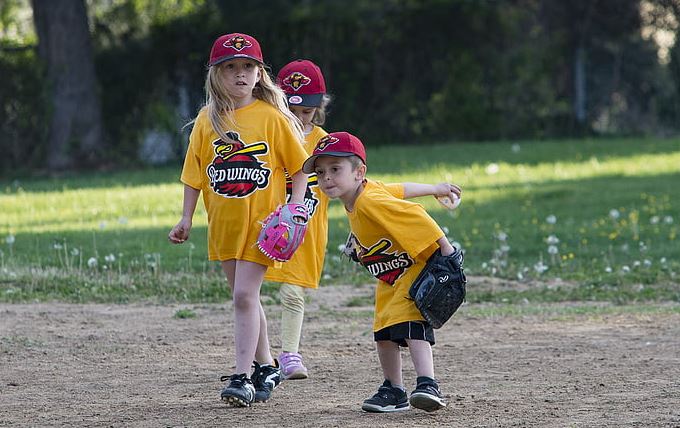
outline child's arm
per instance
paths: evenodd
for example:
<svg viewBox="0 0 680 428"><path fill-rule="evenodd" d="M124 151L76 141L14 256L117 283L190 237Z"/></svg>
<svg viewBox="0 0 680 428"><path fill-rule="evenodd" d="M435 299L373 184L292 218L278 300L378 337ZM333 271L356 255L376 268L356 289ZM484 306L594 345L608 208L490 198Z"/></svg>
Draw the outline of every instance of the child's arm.
<svg viewBox="0 0 680 428"><path fill-rule="evenodd" d="M308 182L308 175L300 170L295 174L291 176L292 184L292 190L290 202L297 204L304 204L304 198Z"/></svg>
<svg viewBox="0 0 680 428"><path fill-rule="evenodd" d="M455 250L445 235L436 241L439 245L441 250L441 255L446 256L453 254Z"/></svg>
<svg viewBox="0 0 680 428"><path fill-rule="evenodd" d="M462 191L458 185L449 183L428 184L416 183L403 183L404 191L404 198L406 199L423 196L432 195L435 197L449 197L453 199L454 195L459 199Z"/></svg>
<svg viewBox="0 0 680 428"><path fill-rule="evenodd" d="M192 224L192 220L195 210L200 192L201 191L185 184L184 189L183 212L182 217L169 233L168 238L172 244L180 244L189 239L189 235Z"/></svg>

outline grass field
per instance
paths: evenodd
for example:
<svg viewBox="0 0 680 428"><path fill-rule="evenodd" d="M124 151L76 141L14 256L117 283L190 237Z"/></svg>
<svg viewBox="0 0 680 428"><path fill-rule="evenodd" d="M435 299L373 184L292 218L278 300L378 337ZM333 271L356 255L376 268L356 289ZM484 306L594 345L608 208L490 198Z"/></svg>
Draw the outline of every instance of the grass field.
<svg viewBox="0 0 680 428"><path fill-rule="evenodd" d="M678 240L680 205L675 198L680 180L680 139L597 140L431 145L423 147L384 147L368 150L369 177L388 182L454 182L464 187L463 204L454 212L443 210L432 197L418 200L465 250L468 275L504 278L528 285L520 290L470 292L470 301L526 301L605 300L623 303L639 301L680 301L680 246ZM195 215L191 241L183 246L170 246L165 236L180 216L182 188L178 180L181 164L160 169L93 174L48 179L8 178L0 181L0 301L60 300L75 301L219 301L228 295L217 266L206 261L206 220L202 205ZM338 247L347 237L348 227L341 205L334 200L330 212L330 235L323 284L364 282L372 280L361 269L340 257ZM554 286L566 282L570 287Z"/></svg>

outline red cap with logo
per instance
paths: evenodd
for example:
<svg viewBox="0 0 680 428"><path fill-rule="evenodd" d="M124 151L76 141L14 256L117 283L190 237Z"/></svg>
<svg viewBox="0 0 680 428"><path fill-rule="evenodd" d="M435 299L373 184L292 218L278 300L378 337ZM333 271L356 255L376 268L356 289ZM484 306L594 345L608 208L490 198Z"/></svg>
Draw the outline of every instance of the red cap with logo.
<svg viewBox="0 0 680 428"><path fill-rule="evenodd" d="M259 43L255 38L245 34L239 33L231 33L219 37L213 44L210 55L208 66L213 66L234 58L248 58L256 61L262 64L264 63L261 49Z"/></svg>
<svg viewBox="0 0 680 428"><path fill-rule="evenodd" d="M302 168L303 172L307 174L314 172L315 164L316 159L321 156L325 156L346 157L356 155L366 164L366 155L364 146L360 139L353 135L347 132L335 132L327 135L319 140L313 152L312 156L305 161Z"/></svg>
<svg viewBox="0 0 680 428"><path fill-rule="evenodd" d="M323 96L326 92L326 87L323 75L319 67L311 61L307 60L298 59L287 64L280 70L277 76L277 83L284 91L288 99L289 105L296 105L308 107L318 107L321 103Z"/></svg>

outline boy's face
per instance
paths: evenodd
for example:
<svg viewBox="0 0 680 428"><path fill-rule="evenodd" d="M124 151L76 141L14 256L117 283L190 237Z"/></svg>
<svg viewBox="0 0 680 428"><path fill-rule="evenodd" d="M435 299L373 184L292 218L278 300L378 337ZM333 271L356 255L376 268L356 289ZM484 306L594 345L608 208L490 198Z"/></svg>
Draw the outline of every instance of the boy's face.
<svg viewBox="0 0 680 428"><path fill-rule="evenodd" d="M220 70L223 83L231 96L238 102L242 100L249 100L252 96L253 90L256 84L260 79L260 69L257 62L253 60L245 58L237 58L226 61L220 65Z"/></svg>
<svg viewBox="0 0 680 428"><path fill-rule="evenodd" d="M312 123L312 121L316 112L316 107L310 107L290 105L289 108L294 115L300 120L305 127L309 127Z"/></svg>
<svg viewBox="0 0 680 428"><path fill-rule="evenodd" d="M363 182L365 174L365 166L362 165L354 169L352 163L347 157L325 156L319 156L315 162L315 172L317 175L319 188L330 198L336 198L340 199L344 202L353 200L356 194L358 186Z"/></svg>

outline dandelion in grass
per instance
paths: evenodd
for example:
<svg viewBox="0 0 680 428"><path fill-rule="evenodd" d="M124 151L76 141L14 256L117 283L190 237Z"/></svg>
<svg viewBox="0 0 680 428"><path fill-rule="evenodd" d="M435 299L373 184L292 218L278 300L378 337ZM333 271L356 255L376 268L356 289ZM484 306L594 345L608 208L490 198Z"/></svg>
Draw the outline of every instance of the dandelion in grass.
<svg viewBox="0 0 680 428"><path fill-rule="evenodd" d="M643 261L643 265L647 268L651 267L652 265L652 261L650 259L646 259Z"/></svg>
<svg viewBox="0 0 680 428"><path fill-rule="evenodd" d="M92 269L96 268L98 266L98 262L96 258L94 257L90 257L87 261L87 266Z"/></svg>
<svg viewBox="0 0 680 428"><path fill-rule="evenodd" d="M545 220L548 224L556 224L557 220L557 218L556 216L551 214L552 215L547 216Z"/></svg>
<svg viewBox="0 0 680 428"><path fill-rule="evenodd" d="M551 245L555 245L559 243L560 241L555 235L551 235L547 238L546 239L546 243L547 243Z"/></svg>
<svg viewBox="0 0 680 428"><path fill-rule="evenodd" d="M449 234L449 230L448 227L444 226L441 227L441 228L444 233L444 234L448 235Z"/></svg>
<svg viewBox="0 0 680 428"><path fill-rule="evenodd" d="M559 253L558 247L554 245L550 245L548 248L548 253L551 255L555 255Z"/></svg>
<svg viewBox="0 0 680 428"><path fill-rule="evenodd" d="M72 248L70 252L71 256L75 257L79 256L80 252L78 248Z"/></svg>
<svg viewBox="0 0 680 428"><path fill-rule="evenodd" d="M512 144L511 149L513 153L519 153L521 149L520 145L516 143L514 144Z"/></svg>
<svg viewBox="0 0 680 428"><path fill-rule="evenodd" d="M652 216L650 219L650 224L655 225L659 223L660 219L660 217L658 216Z"/></svg>
<svg viewBox="0 0 680 428"><path fill-rule="evenodd" d="M639 268L641 266L641 262L639 260L635 260L633 263L633 268L636 269L634 268Z"/></svg>
<svg viewBox="0 0 680 428"><path fill-rule="evenodd" d="M329 280L333 278L332 277L330 274L327 273L323 275L323 279L325 280Z"/></svg>
<svg viewBox="0 0 680 428"><path fill-rule="evenodd" d="M485 169L486 174L489 175L494 175L498 173L500 168L499 169L499 165L496 163L489 163Z"/></svg>
<svg viewBox="0 0 680 428"><path fill-rule="evenodd" d="M116 256L113 254L109 254L104 257L104 259L105 261L110 264L115 262L116 260Z"/></svg>
<svg viewBox="0 0 680 428"><path fill-rule="evenodd" d="M339 252L344 252L345 248L346 248L345 244L339 244L337 248Z"/></svg>
<svg viewBox="0 0 680 428"><path fill-rule="evenodd" d="M497 239L500 241L506 241L508 236L504 231L498 231L495 235L496 239Z"/></svg>
<svg viewBox="0 0 680 428"><path fill-rule="evenodd" d="M674 221L672 216L668 215L669 216L665 216L664 219L663 218L665 224L673 224L673 220Z"/></svg>
<svg viewBox="0 0 680 428"><path fill-rule="evenodd" d="M5 239L6 244L11 247L15 242L16 240L15 236L10 234Z"/></svg>
<svg viewBox="0 0 680 428"><path fill-rule="evenodd" d="M540 275L541 274L549 269L549 267L548 266L544 264L542 260L540 260L535 264L534 264L533 268L536 273Z"/></svg>
<svg viewBox="0 0 680 428"><path fill-rule="evenodd" d="M606 273L611 273L613 270L611 266L606 266L604 270L605 270Z"/></svg>
<svg viewBox="0 0 680 428"><path fill-rule="evenodd" d="M639 244L639 248L640 252L645 252L649 249L644 241L640 241Z"/></svg>
<svg viewBox="0 0 680 428"><path fill-rule="evenodd" d="M609 212L609 217L614 220L615 220L619 219L620 215L620 214L619 210L615 209L611 209Z"/></svg>
<svg viewBox="0 0 680 428"><path fill-rule="evenodd" d="M623 267L622 265L621 272L625 274L630 272L631 270L629 266L628 265L624 265Z"/></svg>
<svg viewBox="0 0 680 428"><path fill-rule="evenodd" d="M668 262L667 261L666 257L661 257L659 261L660 263L660 264L664 265Z"/></svg>

